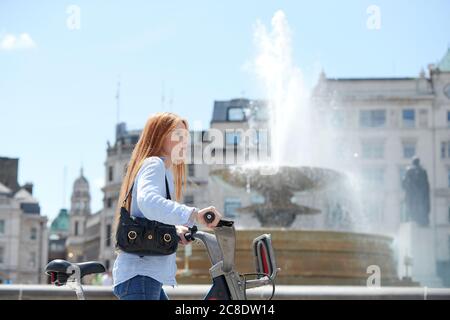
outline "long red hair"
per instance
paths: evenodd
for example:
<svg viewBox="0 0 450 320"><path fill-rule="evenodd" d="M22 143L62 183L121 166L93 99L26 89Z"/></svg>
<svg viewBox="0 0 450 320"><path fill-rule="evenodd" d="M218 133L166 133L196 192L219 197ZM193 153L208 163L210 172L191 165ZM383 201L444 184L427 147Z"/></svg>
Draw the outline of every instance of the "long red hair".
<svg viewBox="0 0 450 320"><path fill-rule="evenodd" d="M116 208L113 235L115 238L115 233L118 223L120 215L120 209L127 193L133 184L137 174L145 159L152 156L163 156L163 144L167 136L182 122L188 131L188 125L187 121L174 113L166 112L162 112L151 116L147 121L145 127L141 133L138 141L133 150L129 163L128 162L126 173L122 182L119 196ZM182 195L182 191L186 186L186 176L185 163L181 162L171 165L173 170L176 201L180 201ZM124 205L130 213L131 199L131 193Z"/></svg>

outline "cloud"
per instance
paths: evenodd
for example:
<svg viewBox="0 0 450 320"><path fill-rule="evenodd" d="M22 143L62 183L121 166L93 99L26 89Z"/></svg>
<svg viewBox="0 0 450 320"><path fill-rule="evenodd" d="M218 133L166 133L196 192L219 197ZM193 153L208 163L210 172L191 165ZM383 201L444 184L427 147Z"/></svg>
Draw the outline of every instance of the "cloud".
<svg viewBox="0 0 450 320"><path fill-rule="evenodd" d="M31 49L36 47L36 44L28 33L23 33L17 36L13 34L6 34L1 37L0 38L0 50L8 50L27 49Z"/></svg>

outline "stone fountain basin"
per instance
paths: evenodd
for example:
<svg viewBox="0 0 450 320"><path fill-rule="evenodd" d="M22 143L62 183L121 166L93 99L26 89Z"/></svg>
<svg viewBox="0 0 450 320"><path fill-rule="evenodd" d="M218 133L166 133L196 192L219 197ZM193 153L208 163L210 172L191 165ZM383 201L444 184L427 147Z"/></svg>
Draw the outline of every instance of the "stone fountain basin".
<svg viewBox="0 0 450 320"><path fill-rule="evenodd" d="M387 236L360 233L329 231L318 231L272 228L262 228L249 230L236 230L236 268L240 273L255 272L254 262L251 247L253 239L261 234L268 233L272 234L272 241L278 267L281 268L276 280L276 284L325 285L357 285L366 286L368 277L373 273L368 273L369 266L379 266L382 286L409 285L400 282L397 275L395 259L393 249L393 239ZM184 275L180 274L177 278L180 283L210 283L209 272L210 264L205 250L202 244L195 242L192 246L192 255L189 259L190 275ZM184 269L184 246L177 252L177 261L179 270Z"/></svg>
<svg viewBox="0 0 450 320"><path fill-rule="evenodd" d="M330 169L309 167L271 166L258 165L256 166L232 166L225 168L213 170L211 175L234 187L255 191L263 196L264 202L243 207L237 210L240 212L255 214L257 218L263 227L287 227L291 226L297 215L307 215L321 213L320 209L293 203L292 200L295 192L310 191L317 191L323 188L342 181L346 175Z"/></svg>
<svg viewBox="0 0 450 320"><path fill-rule="evenodd" d="M245 188L249 183L251 188L264 194L269 193L283 193L287 191L294 192L318 189L329 184L345 179L345 175L334 170L324 168L312 167L303 167L283 166L277 167L260 165L262 166L231 166L227 168L213 170L211 174L219 177L228 183L235 186Z"/></svg>

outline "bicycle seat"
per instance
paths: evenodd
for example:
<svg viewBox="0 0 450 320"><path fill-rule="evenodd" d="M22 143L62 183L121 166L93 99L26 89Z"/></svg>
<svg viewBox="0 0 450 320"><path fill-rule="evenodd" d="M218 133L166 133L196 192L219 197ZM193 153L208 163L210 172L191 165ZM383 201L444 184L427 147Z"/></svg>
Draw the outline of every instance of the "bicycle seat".
<svg viewBox="0 0 450 320"><path fill-rule="evenodd" d="M51 276L51 282L57 285L64 285L67 281L69 277L77 272L77 269L79 269L79 277L80 279L87 275L91 274L102 273L106 271L106 270L102 263L95 261L86 262L78 263L71 263L65 260L60 259L56 259L48 263L45 269L46 274Z"/></svg>

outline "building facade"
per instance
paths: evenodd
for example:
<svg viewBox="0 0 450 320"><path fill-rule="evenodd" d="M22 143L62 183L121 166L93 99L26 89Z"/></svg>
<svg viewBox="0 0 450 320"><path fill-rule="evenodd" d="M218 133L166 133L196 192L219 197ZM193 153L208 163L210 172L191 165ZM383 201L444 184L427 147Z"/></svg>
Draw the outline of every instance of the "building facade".
<svg viewBox="0 0 450 320"><path fill-rule="evenodd" d="M90 204L91 199L89 187L89 182L83 174L83 169L81 169L79 177L74 181L71 199L71 204L69 218L69 234L66 241L67 257L69 261L78 262L97 260L100 254L100 223L101 211L92 214Z"/></svg>
<svg viewBox="0 0 450 320"><path fill-rule="evenodd" d="M133 149L139 138L140 130L128 131L125 123L119 123L116 127L116 133L114 145L110 145L109 140L107 144L107 154L105 163L105 183L103 188L104 198L103 197L104 206L100 216L100 259L108 270L111 269L115 258L115 253L114 242L112 237L114 216L120 191L121 184Z"/></svg>
<svg viewBox="0 0 450 320"><path fill-rule="evenodd" d="M55 259L67 259L67 254L66 241L69 235L70 219L69 214L67 209L61 209L58 214L56 218L52 222L50 227L49 238L49 246L48 261L51 261Z"/></svg>
<svg viewBox="0 0 450 320"><path fill-rule="evenodd" d="M48 241L47 218L41 215L39 203L33 196L33 184L28 183L21 187L17 181L18 158L7 158L1 157L0 162L0 191L0 283L27 284L46 283L46 276L43 271L47 263L48 249Z"/></svg>
<svg viewBox="0 0 450 320"><path fill-rule="evenodd" d="M427 170L430 187L430 226L434 231L434 247L437 271L446 286L450 286L450 53L450 49L437 65L429 65L428 72L421 71L419 76L414 78L331 79L322 74L313 94L313 100L319 116L336 128L336 146L336 157L342 159L352 159L352 167L367 181L372 182L372 188L368 188L364 199L363 213L375 227L372 231L390 235L395 237L404 214L404 193L401 182L406 170L413 156L418 156L423 167Z"/></svg>

